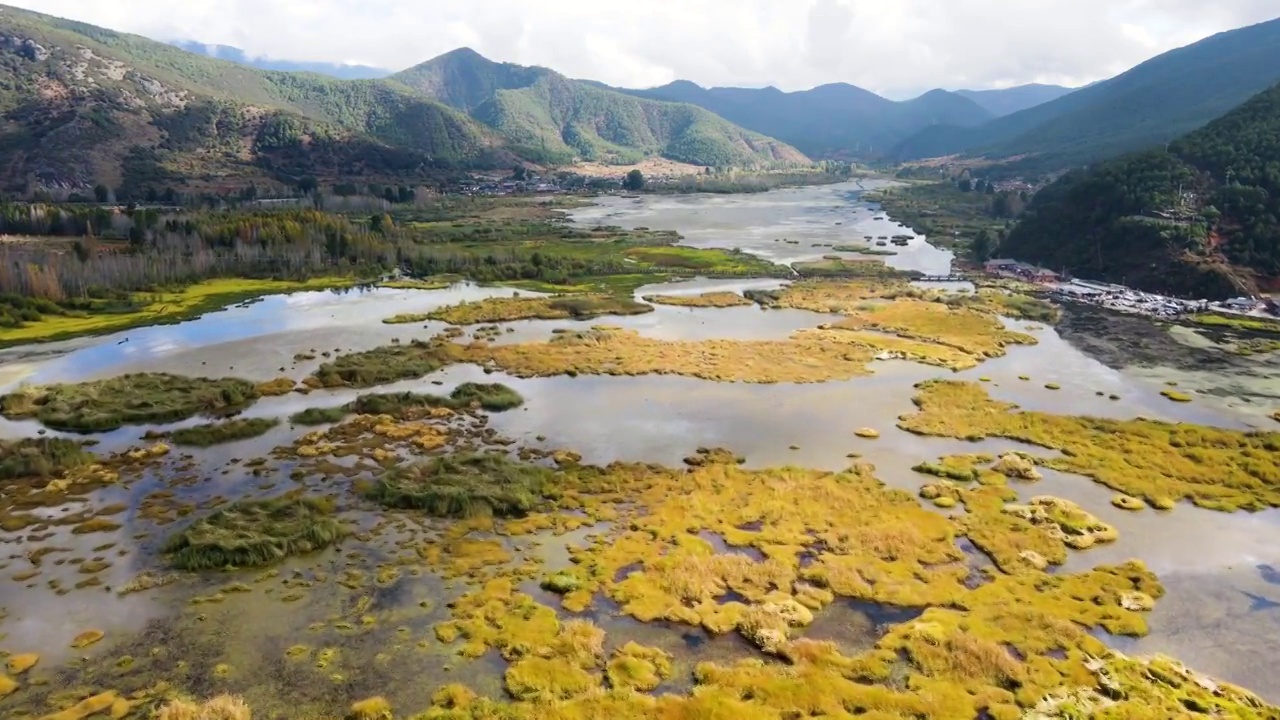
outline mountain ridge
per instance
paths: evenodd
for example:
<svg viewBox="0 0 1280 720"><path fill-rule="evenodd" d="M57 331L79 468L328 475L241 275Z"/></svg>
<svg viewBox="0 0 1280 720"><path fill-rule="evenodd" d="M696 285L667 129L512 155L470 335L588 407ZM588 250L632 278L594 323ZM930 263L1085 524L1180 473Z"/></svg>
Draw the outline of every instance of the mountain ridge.
<svg viewBox="0 0 1280 720"><path fill-rule="evenodd" d="M788 143L814 157L872 157L922 128L941 122L957 123L963 126L983 123L993 116L971 100L945 90L931 91L911 100L893 101L849 83L830 83L799 91L787 92L771 87L758 89L726 87L704 88L685 79L654 88L617 90L638 97L694 104L741 126Z"/></svg>
<svg viewBox="0 0 1280 720"><path fill-rule="evenodd" d="M1036 194L1025 215L1001 247L1000 252L1055 267L1066 267L1082 274L1170 293L1219 298L1280 284L1280 86L1276 85L1258 94L1220 118L1162 148L1127 155L1068 174Z"/></svg>
<svg viewBox="0 0 1280 720"><path fill-rule="evenodd" d="M427 179L463 169L509 168L517 161L546 159L546 153L520 154L538 147L519 146L503 131L393 79L342 80L313 73L264 70L187 51L142 37L20 9L0 6L0 75L9 81L0 85L0 158L0 190L27 195L37 188L88 188L101 182L131 194L177 186L241 186L269 178L292 183L305 176ZM695 108L674 109L632 108L641 122L653 119L653 127L629 120L640 145L628 146L578 120L563 129L581 134L584 147L599 148L602 159L665 155L691 163L748 166L809 162L803 155L782 143L741 129ZM554 160L572 161L571 153L560 153ZM528 107L498 103L514 112ZM610 97L603 97L601 109L610 110ZM603 90L586 93L599 100Z"/></svg>
<svg viewBox="0 0 1280 720"><path fill-rule="evenodd" d="M1037 156L1033 163L1046 169L1082 164L1167 142L1208 123L1280 80L1280 18L1221 33L1150 59L1113 78L1077 90L1052 101L998 118L977 127L933 126L906 139L888 155L894 161L962 154L998 159L1026 155Z"/></svg>
<svg viewBox="0 0 1280 720"><path fill-rule="evenodd" d="M507 138L517 152L536 161L561 164L577 157L625 164L653 154L698 165L739 166L765 163L796 164L809 162L808 158L791 146L760 133L748 131L711 112L691 104L634 97L597 83L571 79L550 69L492 61L468 48L460 48L390 76L389 80L471 115Z"/></svg>
<svg viewBox="0 0 1280 720"><path fill-rule="evenodd" d="M1046 103L1073 92L1077 89L1056 85L1030 83L1001 89L975 90L957 90L953 92L974 101L997 118L1001 117Z"/></svg>

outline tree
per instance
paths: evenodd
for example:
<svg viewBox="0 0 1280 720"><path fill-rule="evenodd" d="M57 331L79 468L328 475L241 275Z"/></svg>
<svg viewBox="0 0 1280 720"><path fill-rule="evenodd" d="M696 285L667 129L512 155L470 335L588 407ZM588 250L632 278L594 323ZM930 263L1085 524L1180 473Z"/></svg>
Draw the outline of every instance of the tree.
<svg viewBox="0 0 1280 720"><path fill-rule="evenodd" d="M986 261L991 257L994 247L990 233L985 229L981 229L970 243L970 254L973 260L980 263Z"/></svg>
<svg viewBox="0 0 1280 720"><path fill-rule="evenodd" d="M309 194L318 188L318 180L313 176L304 176L298 180L297 185L298 189L305 194Z"/></svg>
<svg viewBox="0 0 1280 720"><path fill-rule="evenodd" d="M958 187L961 192L969 192L973 190L972 181L968 178L963 178L958 182Z"/></svg>
<svg viewBox="0 0 1280 720"><path fill-rule="evenodd" d="M414 190L408 187L401 186L398 190L397 198L399 203L411 203L415 198L416 194Z"/></svg>
<svg viewBox="0 0 1280 720"><path fill-rule="evenodd" d="M523 165L516 165L513 169L513 179L518 182L524 181L527 177L527 171Z"/></svg>
<svg viewBox="0 0 1280 720"><path fill-rule="evenodd" d="M635 192L644 189L646 180L642 172L638 169L632 169L625 177L622 186L624 190Z"/></svg>
<svg viewBox="0 0 1280 720"><path fill-rule="evenodd" d="M105 203L109 201L110 195L110 190L105 184L99 184L95 186L94 191L95 197L98 203Z"/></svg>

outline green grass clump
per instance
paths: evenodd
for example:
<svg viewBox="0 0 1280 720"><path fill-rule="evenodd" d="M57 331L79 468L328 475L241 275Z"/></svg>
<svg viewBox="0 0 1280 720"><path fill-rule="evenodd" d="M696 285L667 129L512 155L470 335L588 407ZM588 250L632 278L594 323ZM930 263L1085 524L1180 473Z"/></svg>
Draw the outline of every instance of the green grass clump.
<svg viewBox="0 0 1280 720"><path fill-rule="evenodd" d="M385 506L406 509L422 510L431 515L445 517L502 516L523 516L540 504L552 490L551 483L555 471L541 466L513 461L501 454L472 454L434 458L424 462L392 469L383 474L368 493L370 497Z"/></svg>
<svg viewBox="0 0 1280 720"><path fill-rule="evenodd" d="M289 420L291 424L310 426L339 422L351 412L346 405L334 407L324 408L309 408L294 414L290 416Z"/></svg>
<svg viewBox="0 0 1280 720"><path fill-rule="evenodd" d="M99 432L113 430L125 425L176 422L203 414L245 407L258 397L254 383L236 378L195 378L164 373L140 373L120 376L103 380L22 389L0 398L0 414L12 419L34 417L49 428L78 432Z"/></svg>
<svg viewBox="0 0 1280 720"><path fill-rule="evenodd" d="M0 442L0 480L6 480L30 477L51 477L71 468L80 466L93 462L93 455L84 449L80 443L62 438L26 438L21 440Z"/></svg>
<svg viewBox="0 0 1280 720"><path fill-rule="evenodd" d="M522 405L525 400L518 392L502 384L464 383L453 390L448 397L410 392L392 393L379 393L362 395L346 405L335 407L306 409L290 417L290 422L299 425L317 425L338 422L350 414L387 415L400 418L410 411L427 408L465 409L477 404L484 410L495 412L505 411Z"/></svg>
<svg viewBox="0 0 1280 720"><path fill-rule="evenodd" d="M334 516L334 507L330 501L312 498L281 497L267 500L244 500L231 504L196 522L170 539L164 548L174 566L185 570L202 570L229 567L250 567L272 564L290 556L305 554L328 546L346 535L346 529Z"/></svg>
<svg viewBox="0 0 1280 720"><path fill-rule="evenodd" d="M181 446L208 447L218 444L256 437L264 434L280 422L275 418L248 418L246 419L233 419L218 423L203 424L177 430L171 433L170 437L174 444Z"/></svg>
<svg viewBox="0 0 1280 720"><path fill-rule="evenodd" d="M1204 326L1269 333L1280 333L1280 322L1264 318L1236 315L1222 315L1206 313L1201 313L1191 317L1192 322Z"/></svg>
<svg viewBox="0 0 1280 720"><path fill-rule="evenodd" d="M320 366L313 377L313 382L323 387L349 387L366 388L421 377L440 369L453 361L439 344L422 341L415 341L408 345L391 345L377 348L367 351L342 355Z"/></svg>
<svg viewBox="0 0 1280 720"><path fill-rule="evenodd" d="M489 411L498 412L512 409L523 404L524 398L515 390L505 385L498 383L464 383L456 388L450 395L450 399L458 406L468 406L472 404L478 404L482 408Z"/></svg>

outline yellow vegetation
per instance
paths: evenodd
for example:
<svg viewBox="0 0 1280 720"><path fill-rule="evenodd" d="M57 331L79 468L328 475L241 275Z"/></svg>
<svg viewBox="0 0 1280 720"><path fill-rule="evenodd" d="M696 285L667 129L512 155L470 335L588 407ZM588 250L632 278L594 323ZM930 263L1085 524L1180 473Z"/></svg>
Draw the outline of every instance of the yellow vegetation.
<svg viewBox="0 0 1280 720"><path fill-rule="evenodd" d="M684 307L721 308L752 305L754 303L736 292L709 292L697 295L656 295L644 296L644 301L655 304Z"/></svg>
<svg viewBox="0 0 1280 720"><path fill-rule="evenodd" d="M880 437L880 432L872 428L861 428L855 431L855 436L866 439L875 439Z"/></svg>
<svg viewBox="0 0 1280 720"><path fill-rule="evenodd" d="M35 666L39 660L39 654L29 653L27 654L18 654L10 656L6 663L6 667L9 673L15 675L20 675Z"/></svg>
<svg viewBox="0 0 1280 720"><path fill-rule="evenodd" d="M203 703L180 699L169 700L154 716L154 720L251 720L251 713L249 708L240 697L228 695L219 695Z"/></svg>
<svg viewBox="0 0 1280 720"><path fill-rule="evenodd" d="M350 720L392 720L393 715L390 703L384 697L377 696L355 702L351 706L349 716Z"/></svg>
<svg viewBox="0 0 1280 720"><path fill-rule="evenodd" d="M903 299L889 303L873 305L864 310L855 311L834 325L835 328L860 330L867 329L891 333L903 338L923 341L951 347L978 358L989 358L1003 356L1007 345L1014 344L1036 344L1035 338L1029 335L1005 329L999 318L991 314L969 309L955 309L943 303Z"/></svg>
<svg viewBox="0 0 1280 720"><path fill-rule="evenodd" d="M293 391L297 384L295 381L289 378L281 377L257 385L256 390L259 395L264 397L279 396L285 395Z"/></svg>
<svg viewBox="0 0 1280 720"><path fill-rule="evenodd" d="M1254 510L1280 506L1280 432L1246 432L1180 423L1176 424L1146 419L1120 420L1065 416L1019 410L1016 406L992 400L978 384L943 381L922 382L915 401L920 411L902 418L899 427L914 433L976 440L988 437L1003 437L1062 451L1062 456L1041 461L1047 467L1088 476L1110 488L1144 500L1155 507L1172 507L1172 501L1186 498L1205 508L1228 511L1239 509Z"/></svg>
<svg viewBox="0 0 1280 720"><path fill-rule="evenodd" d="M604 315L631 315L653 312L652 306L611 295L595 294L577 294L566 296L536 296L488 298L443 308L421 315L404 315L386 319L386 323L411 323L428 319L444 321L452 325L471 325L533 319L554 320L588 318Z"/></svg>
<svg viewBox="0 0 1280 720"><path fill-rule="evenodd" d="M89 630L79 634L72 640L71 647L79 649L92 645L104 639L105 633L99 630Z"/></svg>

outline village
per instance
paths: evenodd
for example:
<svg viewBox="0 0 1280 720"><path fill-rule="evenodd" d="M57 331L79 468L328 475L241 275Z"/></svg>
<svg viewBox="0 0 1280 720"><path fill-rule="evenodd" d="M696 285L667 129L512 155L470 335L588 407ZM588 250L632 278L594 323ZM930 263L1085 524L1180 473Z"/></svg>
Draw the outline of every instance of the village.
<svg viewBox="0 0 1280 720"><path fill-rule="evenodd" d="M1209 312L1260 317L1280 316L1280 309L1273 298L1238 297L1223 301L1213 302L1204 299L1188 300L1137 290L1120 285L1076 279L1064 274L1012 259L993 259L985 262L983 266L985 272L990 275L1018 280L1039 286L1056 299L1063 301L1094 305L1114 311L1166 319L1175 319L1189 314Z"/></svg>

